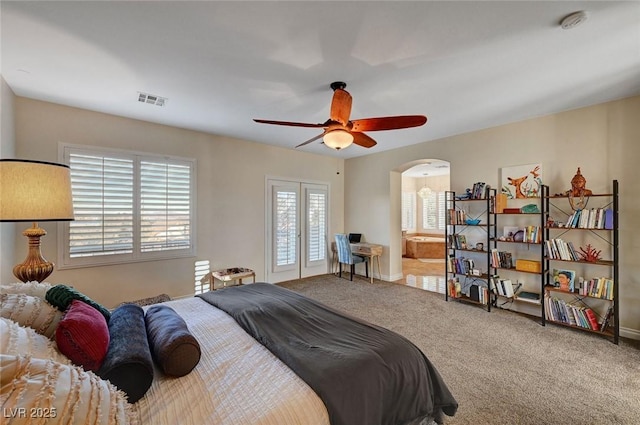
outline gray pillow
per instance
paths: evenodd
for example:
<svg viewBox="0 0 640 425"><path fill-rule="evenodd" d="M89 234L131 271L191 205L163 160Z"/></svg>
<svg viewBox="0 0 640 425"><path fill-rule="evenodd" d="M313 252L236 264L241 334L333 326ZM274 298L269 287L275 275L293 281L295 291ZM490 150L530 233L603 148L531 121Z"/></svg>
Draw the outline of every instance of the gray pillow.
<svg viewBox="0 0 640 425"><path fill-rule="evenodd" d="M196 339L190 332L186 323L179 314L169 307L164 305L154 305L147 310L145 318L148 338L154 360L159 367L165 374L177 377L187 375L199 362L201 355L200 345Z"/></svg>

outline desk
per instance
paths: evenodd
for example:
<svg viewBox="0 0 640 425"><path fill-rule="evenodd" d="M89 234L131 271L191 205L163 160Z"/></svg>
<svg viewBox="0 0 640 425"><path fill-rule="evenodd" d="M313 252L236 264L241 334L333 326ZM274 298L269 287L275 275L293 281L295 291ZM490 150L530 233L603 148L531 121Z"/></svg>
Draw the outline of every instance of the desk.
<svg viewBox="0 0 640 425"><path fill-rule="evenodd" d="M382 245L373 244L369 243L354 243L350 244L352 252L352 254L370 258L369 259L369 263L371 264L371 271L370 280L373 284L374 259L377 259L378 269L379 278L381 279L380 257L382 255L383 247Z"/></svg>
<svg viewBox="0 0 640 425"><path fill-rule="evenodd" d="M351 243L350 246L353 255L358 255L364 257L368 257L371 268L370 282L373 283L374 259L377 259L379 280L381 277L380 256L382 255L383 247L382 245L367 243ZM334 264L337 264L337 250L335 241L331 243L331 247L334 260L332 263L332 272L334 272Z"/></svg>
<svg viewBox="0 0 640 425"><path fill-rule="evenodd" d="M242 278L253 277L253 283L255 283L255 273L252 269L237 267L233 267L235 268L231 268L216 270L212 271L207 274L201 279L201 283L209 282L211 291L215 289L214 282L215 278L223 283L223 287L227 287L227 282L233 282L237 281L242 284Z"/></svg>

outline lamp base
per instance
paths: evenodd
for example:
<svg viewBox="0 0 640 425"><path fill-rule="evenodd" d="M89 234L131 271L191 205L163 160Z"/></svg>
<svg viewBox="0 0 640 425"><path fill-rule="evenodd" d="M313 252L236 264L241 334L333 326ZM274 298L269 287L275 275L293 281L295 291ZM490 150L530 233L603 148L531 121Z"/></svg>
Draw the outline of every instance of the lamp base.
<svg viewBox="0 0 640 425"><path fill-rule="evenodd" d="M42 282L53 272L54 267L54 263L48 261L41 255L40 246L40 238L46 234L46 231L38 226L35 221L32 227L25 230L22 234L29 238L29 248L27 257L23 263L16 265L13 269L13 273L20 281L25 282L33 281Z"/></svg>

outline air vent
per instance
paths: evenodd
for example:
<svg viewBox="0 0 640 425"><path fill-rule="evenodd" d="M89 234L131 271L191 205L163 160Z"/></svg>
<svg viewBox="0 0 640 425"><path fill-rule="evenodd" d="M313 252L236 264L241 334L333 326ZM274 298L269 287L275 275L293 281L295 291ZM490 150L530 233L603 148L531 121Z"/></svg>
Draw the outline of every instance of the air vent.
<svg viewBox="0 0 640 425"><path fill-rule="evenodd" d="M139 92L138 93L138 101L143 103L164 107L168 99L166 98L155 95Z"/></svg>

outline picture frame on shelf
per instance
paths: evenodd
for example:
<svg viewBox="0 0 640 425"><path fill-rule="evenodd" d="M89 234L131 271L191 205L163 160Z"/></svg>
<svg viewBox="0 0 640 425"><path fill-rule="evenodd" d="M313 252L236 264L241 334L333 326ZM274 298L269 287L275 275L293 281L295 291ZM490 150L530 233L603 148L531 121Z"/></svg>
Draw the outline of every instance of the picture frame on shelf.
<svg viewBox="0 0 640 425"><path fill-rule="evenodd" d="M569 292L574 292L575 286L575 282L576 272L572 270L562 269L553 269L553 278L554 286L558 289L562 291Z"/></svg>
<svg viewBox="0 0 640 425"><path fill-rule="evenodd" d="M503 240L508 241L514 241L514 237L516 233L522 230L520 227L516 226L504 226L503 231Z"/></svg>

